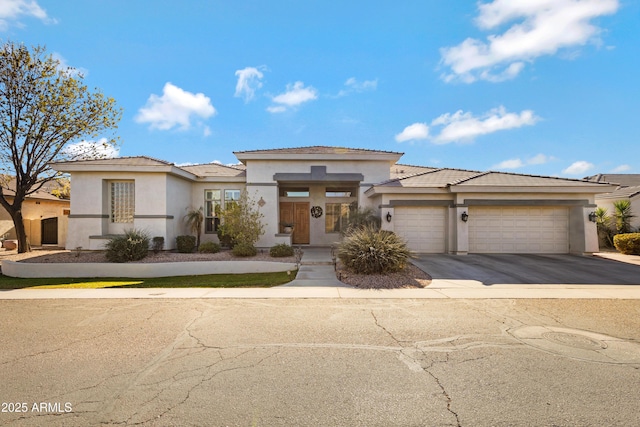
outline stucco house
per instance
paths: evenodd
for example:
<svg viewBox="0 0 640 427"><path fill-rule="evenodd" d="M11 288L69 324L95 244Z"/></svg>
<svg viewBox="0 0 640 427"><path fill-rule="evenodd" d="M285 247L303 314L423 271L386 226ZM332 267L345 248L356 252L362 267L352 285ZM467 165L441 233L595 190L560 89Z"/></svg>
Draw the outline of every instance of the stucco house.
<svg viewBox="0 0 640 427"><path fill-rule="evenodd" d="M24 223L28 241L31 246L49 245L62 247L66 247L66 242L68 223L68 216L70 212L70 201L66 199L61 199L51 194L51 190L59 185L54 182L46 184L41 188L27 196L24 201L22 210ZM0 207L0 236L7 240L16 240L16 233L12 218L4 208ZM10 180L2 190L11 204L15 193L15 181Z"/></svg>
<svg viewBox="0 0 640 427"><path fill-rule="evenodd" d="M618 200L629 200L631 203L631 209L635 217L631 219L631 227L634 229L640 229L640 174L597 174L584 179L594 182L608 182L614 184L616 188L612 191L595 195L595 203L600 207L606 208L609 215L613 215L615 211L613 203Z"/></svg>
<svg viewBox="0 0 640 427"><path fill-rule="evenodd" d="M402 152L320 146L233 152L241 164L234 166L211 164L181 166L148 157L128 157L54 163L53 169L71 174L72 191L67 248L101 249L109 237L128 228L145 229L152 236L164 236L167 249L175 247L175 236L188 233L183 220L188 210L203 207L205 215L203 241L217 241L216 229L219 223L215 209L237 198L245 188L264 214L265 233L256 246L269 247L278 243L301 245L329 245L340 240L340 233L353 206L372 207L382 219L382 228L396 232L405 239L412 250L422 253L591 253L598 250L596 227L588 215L596 208L594 195L614 189L609 184L569 179L498 172L487 172L405 165L399 162ZM292 235L286 232L285 225L294 224Z"/></svg>

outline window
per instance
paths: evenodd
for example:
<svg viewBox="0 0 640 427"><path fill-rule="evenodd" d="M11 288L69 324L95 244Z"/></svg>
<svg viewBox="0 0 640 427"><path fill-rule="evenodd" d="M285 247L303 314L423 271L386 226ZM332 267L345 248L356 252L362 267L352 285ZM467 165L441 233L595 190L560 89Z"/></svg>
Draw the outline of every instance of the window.
<svg viewBox="0 0 640 427"><path fill-rule="evenodd" d="M353 205L350 203L326 203L325 224L325 232L328 233L339 232L345 229L347 225Z"/></svg>
<svg viewBox="0 0 640 427"><path fill-rule="evenodd" d="M357 190L354 188L331 188L327 187L325 193L325 197L330 198L349 198L353 197L357 194Z"/></svg>
<svg viewBox="0 0 640 427"><path fill-rule="evenodd" d="M221 207L221 190L205 190L205 233L213 233L217 232L220 221L219 218L219 214Z"/></svg>
<svg viewBox="0 0 640 427"><path fill-rule="evenodd" d="M110 209L111 207L110 218L112 223L134 223L135 201L135 187L133 181L117 181L110 183Z"/></svg>
<svg viewBox="0 0 640 427"><path fill-rule="evenodd" d="M299 188L280 188L280 196L283 197L309 197L310 195L309 188L307 187L303 187Z"/></svg>
<svg viewBox="0 0 640 427"><path fill-rule="evenodd" d="M239 200L240 198L240 190L224 190L224 195L225 205L230 202L235 202Z"/></svg>

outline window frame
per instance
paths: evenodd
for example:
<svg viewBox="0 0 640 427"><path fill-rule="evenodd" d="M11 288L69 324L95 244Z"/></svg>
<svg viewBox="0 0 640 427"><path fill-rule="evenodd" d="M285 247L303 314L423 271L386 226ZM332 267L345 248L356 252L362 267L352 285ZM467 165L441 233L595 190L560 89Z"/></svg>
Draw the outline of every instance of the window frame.
<svg viewBox="0 0 640 427"><path fill-rule="evenodd" d="M205 225L204 230L205 234L217 234L218 228L220 224L220 219L218 215L219 212L222 208L222 189L204 189L204 202L205 207L204 218ZM217 198L213 197L217 191ZM208 193L212 193L210 198Z"/></svg>
<svg viewBox="0 0 640 427"><path fill-rule="evenodd" d="M135 180L113 180L109 182L109 219L111 224L133 224L135 217Z"/></svg>

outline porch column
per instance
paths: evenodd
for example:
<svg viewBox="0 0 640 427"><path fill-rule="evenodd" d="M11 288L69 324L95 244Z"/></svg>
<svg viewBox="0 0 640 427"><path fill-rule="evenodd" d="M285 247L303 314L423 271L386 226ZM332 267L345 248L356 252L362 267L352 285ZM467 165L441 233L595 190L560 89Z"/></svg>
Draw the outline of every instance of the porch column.
<svg viewBox="0 0 640 427"><path fill-rule="evenodd" d="M459 206L461 205L449 208L449 229L452 235L450 239L451 246L450 244L449 252L457 255L464 255L468 254L469 248L469 237L468 222L462 220L463 214L469 215L469 210L468 206Z"/></svg>

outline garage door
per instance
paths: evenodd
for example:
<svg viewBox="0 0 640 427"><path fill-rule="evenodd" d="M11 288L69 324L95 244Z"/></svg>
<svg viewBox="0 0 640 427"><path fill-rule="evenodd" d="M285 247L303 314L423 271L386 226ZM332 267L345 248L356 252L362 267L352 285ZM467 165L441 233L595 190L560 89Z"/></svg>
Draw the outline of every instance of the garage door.
<svg viewBox="0 0 640 427"><path fill-rule="evenodd" d="M560 207L469 207L469 251L477 253L565 253L569 252L568 223L568 209Z"/></svg>
<svg viewBox="0 0 640 427"><path fill-rule="evenodd" d="M445 253L446 209L441 207L395 207L393 219L395 232L407 241L410 250L421 253Z"/></svg>

